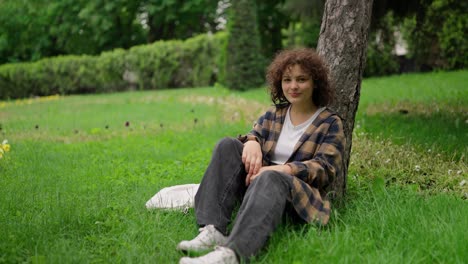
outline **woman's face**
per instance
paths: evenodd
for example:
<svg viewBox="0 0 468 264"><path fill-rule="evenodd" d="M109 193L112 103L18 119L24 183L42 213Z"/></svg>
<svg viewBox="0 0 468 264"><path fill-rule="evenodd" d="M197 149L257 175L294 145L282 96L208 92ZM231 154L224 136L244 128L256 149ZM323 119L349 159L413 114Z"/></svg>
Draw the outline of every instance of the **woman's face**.
<svg viewBox="0 0 468 264"><path fill-rule="evenodd" d="M295 105L307 107L314 106L312 99L313 91L314 86L312 78L307 73L303 71L300 65L296 64L288 67L283 74L282 79L282 90L284 95L289 102L293 105Z"/></svg>

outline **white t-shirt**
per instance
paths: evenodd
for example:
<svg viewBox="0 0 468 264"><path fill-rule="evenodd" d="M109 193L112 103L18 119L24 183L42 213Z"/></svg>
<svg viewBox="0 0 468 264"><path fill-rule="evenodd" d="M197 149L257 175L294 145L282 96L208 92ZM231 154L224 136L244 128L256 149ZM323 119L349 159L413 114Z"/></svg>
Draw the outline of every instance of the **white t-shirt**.
<svg viewBox="0 0 468 264"><path fill-rule="evenodd" d="M277 164L285 164L291 155L294 150L295 146L303 134L306 130L313 122L316 118L326 107L319 108L308 120L303 123L296 126L293 125L290 118L290 106L287 111L287 112L283 126L271 160L272 163Z"/></svg>

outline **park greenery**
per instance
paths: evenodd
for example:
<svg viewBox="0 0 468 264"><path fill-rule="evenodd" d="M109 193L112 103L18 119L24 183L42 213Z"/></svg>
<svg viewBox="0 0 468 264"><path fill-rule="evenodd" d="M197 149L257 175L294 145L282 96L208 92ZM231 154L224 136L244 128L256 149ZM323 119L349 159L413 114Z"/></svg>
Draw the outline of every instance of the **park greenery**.
<svg viewBox="0 0 468 264"><path fill-rule="evenodd" d="M58 94L101 93L136 89L140 90L213 85L218 75L223 73L222 49L225 45L226 35L223 31L215 35L205 34L183 41L178 40L164 41L159 41L149 45L135 46L128 50L119 49L103 53L99 56L79 56L71 55L47 58L34 62L8 64L0 65L0 99L15 98L24 98L32 96L45 96Z"/></svg>
<svg viewBox="0 0 468 264"><path fill-rule="evenodd" d="M4 0L0 6L0 37L0 99L9 99L62 94L109 92L133 89L155 89L181 87L196 87L220 83L229 88L243 90L256 87L261 84L266 63L273 54L282 48L296 46L315 47L317 43L323 6L323 1L315 0L236 1L233 5L227 0L168 1L155 2L144 0L122 1L42 1L22 1ZM408 1L375 1L372 18L367 57L367 66L363 76L378 76L398 73L404 71L417 71L435 69L453 70L465 68L468 58L466 33L468 22L466 1L442 0L412 0ZM407 58L396 56L395 49L398 39L396 33L406 42L408 51Z"/></svg>
<svg viewBox="0 0 468 264"><path fill-rule="evenodd" d="M229 25L226 52L225 54L226 58L223 83L228 87L235 90L246 90L253 87L258 87L264 83L264 69L266 65L265 60L261 54L260 38L258 33L256 5L248 0L240 0L232 3L230 21Z"/></svg>
<svg viewBox="0 0 468 264"><path fill-rule="evenodd" d="M196 236L194 211L147 210L144 205L158 190L171 185L200 182L214 146L220 138L247 133L256 119L271 104L262 83L266 64L279 49L299 46L316 47L324 5L322 0L164 0L160 1L138 0L42 0L30 1L2 0L0 6L0 165L0 263L175 263L183 254L174 250L178 241ZM467 51L468 2L452 0L384 0L374 2L368 45L367 60L353 135L346 196L335 202L330 224L324 227L315 225L295 226L287 222L271 239L268 247L251 262L260 263L467 263L468 191L468 128ZM406 44L407 54L403 57L395 54L395 44Z"/></svg>
<svg viewBox="0 0 468 264"><path fill-rule="evenodd" d="M249 131L255 118L271 104L264 88L241 92L215 87L123 92L108 94L36 97L0 102L0 137L8 140L10 151L0 161L0 263L175 263L183 254L174 250L178 241L196 236L195 218L192 210L185 214L181 211L147 210L144 203L162 188L176 184L199 183L209 160L213 146L221 137L238 135ZM330 224L324 227L314 225L296 226L286 223L271 239L268 246L252 263L305 263L316 262L339 263L465 263L467 259L468 194L467 137L468 115L467 70L364 79L353 139L353 145L345 200L335 204Z"/></svg>
<svg viewBox="0 0 468 264"><path fill-rule="evenodd" d="M35 61L53 56L74 55L96 55L116 49L129 49L134 46L148 44L164 40L184 40L202 34L226 31L226 20L229 25L229 17L235 7L230 0L193 0L189 1L175 0L152 1L146 0L118 0L114 1L96 0L40 0L30 1L2 0L0 7L0 64ZM391 1L374 1L369 44L368 61L370 61L365 72L366 76L387 75L409 70L414 71L437 69L451 70L466 68L468 57L467 31L468 19L468 5L466 1L448 0L401 0ZM258 37L254 30L249 33L253 39L260 38L262 56L269 60L275 52L283 48L294 46L316 47L324 4L324 0L256 0L248 2L249 6L248 11L256 10L254 14ZM395 53L394 46L398 40L401 35L408 51L406 57L410 62L401 67L401 58Z"/></svg>

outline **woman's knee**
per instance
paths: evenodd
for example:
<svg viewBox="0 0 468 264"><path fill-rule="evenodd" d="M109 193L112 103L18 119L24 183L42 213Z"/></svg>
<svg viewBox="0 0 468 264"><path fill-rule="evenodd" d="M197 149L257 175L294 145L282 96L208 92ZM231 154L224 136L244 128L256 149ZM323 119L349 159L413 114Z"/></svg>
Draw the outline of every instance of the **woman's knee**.
<svg viewBox="0 0 468 264"><path fill-rule="evenodd" d="M282 199L289 199L290 195L291 185L289 184L290 180L286 177L292 177L288 175L280 172L274 171L265 171L253 180L248 188L248 192L252 193L252 195L268 196L272 198L274 197Z"/></svg>
<svg viewBox="0 0 468 264"><path fill-rule="evenodd" d="M243 144L238 140L234 138L230 137L225 137L218 141L218 142L215 148L215 151L219 152L222 151L231 151L235 149L239 148L240 144L241 145Z"/></svg>
<svg viewBox="0 0 468 264"><path fill-rule="evenodd" d="M262 172L259 176L256 177L252 183L263 185L272 185L281 184L283 185L288 182L288 177L292 177L288 175L280 172L271 170L272 171L266 171Z"/></svg>

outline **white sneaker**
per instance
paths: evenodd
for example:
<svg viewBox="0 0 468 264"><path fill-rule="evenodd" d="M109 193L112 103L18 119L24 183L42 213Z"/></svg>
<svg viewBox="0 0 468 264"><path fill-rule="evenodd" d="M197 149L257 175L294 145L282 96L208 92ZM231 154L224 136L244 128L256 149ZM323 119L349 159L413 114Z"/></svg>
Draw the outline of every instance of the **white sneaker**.
<svg viewBox="0 0 468 264"><path fill-rule="evenodd" d="M227 241L227 237L220 232L212 225L208 225L199 229L199 235L193 239L189 241L181 241L177 246L177 250L190 251L196 251L198 252L208 250L212 250L216 246L223 245Z"/></svg>
<svg viewBox="0 0 468 264"><path fill-rule="evenodd" d="M221 247L217 246L214 251L211 252L203 256L194 258L186 257L181 258L179 264L238 264L239 262L237 259L235 252L231 249L226 247Z"/></svg>

